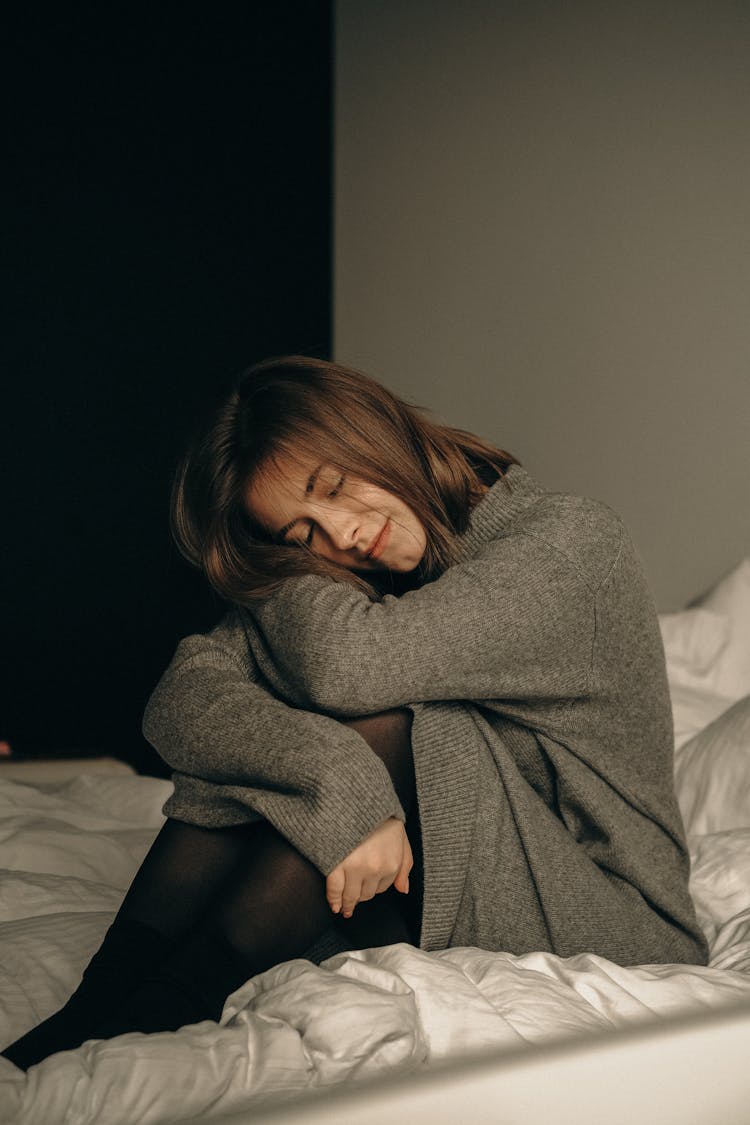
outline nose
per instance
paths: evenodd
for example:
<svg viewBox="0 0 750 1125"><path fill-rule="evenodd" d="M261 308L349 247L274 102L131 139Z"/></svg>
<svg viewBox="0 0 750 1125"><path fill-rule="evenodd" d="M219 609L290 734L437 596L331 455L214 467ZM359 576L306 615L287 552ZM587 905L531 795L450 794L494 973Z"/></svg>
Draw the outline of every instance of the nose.
<svg viewBox="0 0 750 1125"><path fill-rule="evenodd" d="M343 551L350 550L356 543L358 531L358 521L355 513L350 511L329 511L321 521L334 547L338 550Z"/></svg>

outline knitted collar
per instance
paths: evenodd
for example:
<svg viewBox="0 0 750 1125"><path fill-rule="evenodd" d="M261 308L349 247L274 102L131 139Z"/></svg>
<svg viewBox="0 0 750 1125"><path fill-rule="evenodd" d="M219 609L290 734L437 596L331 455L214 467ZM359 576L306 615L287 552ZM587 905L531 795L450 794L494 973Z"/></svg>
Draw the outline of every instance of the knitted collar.
<svg viewBox="0 0 750 1125"><path fill-rule="evenodd" d="M507 471L487 492L472 511L468 528L459 541L459 558L463 560L471 557L484 545L500 535L514 522L516 518L544 495L544 491L520 465L513 464Z"/></svg>

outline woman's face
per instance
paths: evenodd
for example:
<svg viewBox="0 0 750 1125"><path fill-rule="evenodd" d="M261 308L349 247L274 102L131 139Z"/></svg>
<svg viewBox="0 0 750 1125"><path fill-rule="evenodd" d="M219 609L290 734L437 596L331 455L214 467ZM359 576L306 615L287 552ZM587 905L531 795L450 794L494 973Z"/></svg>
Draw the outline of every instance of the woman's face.
<svg viewBox="0 0 750 1125"><path fill-rule="evenodd" d="M400 499L384 489L314 460L279 458L253 480L245 493L247 509L252 518L267 531L285 543L306 546L314 553L352 570L411 572L418 566L426 550L426 534L423 526L413 511Z"/></svg>

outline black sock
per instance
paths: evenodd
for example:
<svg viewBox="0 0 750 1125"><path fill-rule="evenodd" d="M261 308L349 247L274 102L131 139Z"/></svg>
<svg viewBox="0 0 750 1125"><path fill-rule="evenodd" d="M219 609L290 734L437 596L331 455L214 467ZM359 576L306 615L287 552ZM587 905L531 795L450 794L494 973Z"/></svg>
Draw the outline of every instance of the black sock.
<svg viewBox="0 0 750 1125"><path fill-rule="evenodd" d="M163 1031L175 1031L181 1027L208 1019L218 1022L226 998L253 975L252 966L218 934L203 931L193 936L151 973L146 976L138 988L131 992L117 1010L106 1017L93 1031L92 1038L110 1038L133 1031L148 1033Z"/></svg>
<svg viewBox="0 0 750 1125"><path fill-rule="evenodd" d="M118 918L109 929L101 946L85 970L81 983L64 1007L5 1049L1 1054L22 1069L27 1069L49 1055L63 1050L74 1049L91 1036L93 1028L110 1012L117 1009L131 990L138 986L148 972L172 951L174 944L151 927L137 921Z"/></svg>

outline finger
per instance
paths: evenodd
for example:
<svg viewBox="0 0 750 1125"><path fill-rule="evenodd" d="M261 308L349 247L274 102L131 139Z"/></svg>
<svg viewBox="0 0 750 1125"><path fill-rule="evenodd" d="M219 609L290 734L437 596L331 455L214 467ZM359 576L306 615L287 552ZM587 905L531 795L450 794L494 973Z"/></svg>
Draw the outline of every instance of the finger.
<svg viewBox="0 0 750 1125"><path fill-rule="evenodd" d="M345 875L342 867L338 866L329 874L326 880L326 897L331 909L334 913L340 913L342 905L342 897L345 885Z"/></svg>
<svg viewBox="0 0 750 1125"><path fill-rule="evenodd" d="M341 912L345 918L350 918L355 908L360 899L362 882L360 878L348 874L342 896L342 907Z"/></svg>
<svg viewBox="0 0 750 1125"><path fill-rule="evenodd" d="M414 864L412 850L406 834L403 839L405 840L401 866L394 880L394 885L398 891L405 894L409 894L409 874L412 869Z"/></svg>

